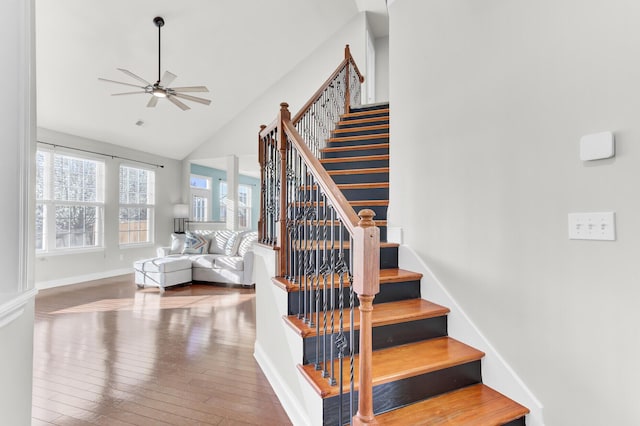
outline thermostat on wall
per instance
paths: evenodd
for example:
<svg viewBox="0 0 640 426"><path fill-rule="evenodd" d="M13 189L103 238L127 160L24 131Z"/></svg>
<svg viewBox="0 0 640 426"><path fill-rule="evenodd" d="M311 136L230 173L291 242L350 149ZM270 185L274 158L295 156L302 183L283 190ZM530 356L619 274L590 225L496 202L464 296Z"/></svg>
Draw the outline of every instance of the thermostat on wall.
<svg viewBox="0 0 640 426"><path fill-rule="evenodd" d="M610 158L615 155L614 137L612 132L602 132L600 133L591 134L583 136L580 140L580 159L583 161L589 161Z"/></svg>

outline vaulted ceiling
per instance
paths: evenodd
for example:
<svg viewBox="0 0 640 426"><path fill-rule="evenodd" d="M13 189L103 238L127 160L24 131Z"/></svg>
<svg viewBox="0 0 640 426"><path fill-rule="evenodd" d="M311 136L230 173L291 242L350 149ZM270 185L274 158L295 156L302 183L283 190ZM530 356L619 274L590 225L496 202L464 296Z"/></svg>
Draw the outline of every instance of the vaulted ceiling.
<svg viewBox="0 0 640 426"><path fill-rule="evenodd" d="M36 0L36 47L38 126L44 128L145 151L176 159L182 159L214 133L343 25L362 9L367 0L190 0L186 1L148 0L127 1L123 0ZM127 92L135 88L99 81L98 77L136 84L136 80L115 69L124 68L153 83L158 79L158 31L152 20L161 15L166 22L162 30L162 73L167 69L178 76L172 86L206 85L211 93L195 94L213 100L210 106L184 101L192 108L184 112L162 98L155 108L147 108L150 95L109 96L113 93Z"/></svg>

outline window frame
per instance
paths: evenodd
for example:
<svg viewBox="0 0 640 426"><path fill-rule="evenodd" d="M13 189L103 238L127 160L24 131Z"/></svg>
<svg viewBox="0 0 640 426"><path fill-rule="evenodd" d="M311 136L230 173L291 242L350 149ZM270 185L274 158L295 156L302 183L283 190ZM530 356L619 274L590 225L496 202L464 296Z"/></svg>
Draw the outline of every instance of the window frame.
<svg viewBox="0 0 640 426"><path fill-rule="evenodd" d="M38 147L36 151L36 185L39 184L38 171L39 173L38 155L42 153L45 157L42 169L42 193L40 197L37 189L35 196L36 222L34 239L35 254L40 257L101 251L105 249L105 237L104 232L106 207L105 202L106 190L105 185L106 163L103 159L88 155L80 155L76 152L57 148L53 149ZM95 175L95 201L86 201L62 199L56 199L55 188L55 166L56 156L66 157L75 160L95 163L96 168ZM95 228L92 234L96 244L68 247L57 247L58 232L56 211L58 207L72 207L95 208ZM38 218L37 209L42 205L42 233L38 232L37 222ZM38 248L37 239L41 235L42 248ZM85 188L84 181L81 187ZM80 234L87 236L86 232ZM70 230L69 234L74 234Z"/></svg>
<svg viewBox="0 0 640 426"><path fill-rule="evenodd" d="M213 179L207 176L190 173L190 202L189 206L190 210L190 220L196 222L203 222L210 221L212 217L212 189ZM196 218L196 212L194 206L194 197L205 198L206 203L204 215L204 219ZM197 186L192 186L191 183L192 178L202 179L206 181L208 187L204 188Z"/></svg>
<svg viewBox="0 0 640 426"><path fill-rule="evenodd" d="M148 167L144 167L137 164L123 162L118 165L118 192L117 227L118 242L119 248L125 249L128 248L135 248L154 245L155 241L155 228L156 188L156 173L154 169ZM145 171L149 174L151 182L147 181L147 203L134 203L122 202L121 194L122 186L122 168L126 168ZM146 230L148 237L147 241L121 242L121 235L123 232L121 229L122 224L120 215L123 208L143 208L147 209L147 228ZM148 200L151 199L151 204ZM131 232L131 229L126 232Z"/></svg>

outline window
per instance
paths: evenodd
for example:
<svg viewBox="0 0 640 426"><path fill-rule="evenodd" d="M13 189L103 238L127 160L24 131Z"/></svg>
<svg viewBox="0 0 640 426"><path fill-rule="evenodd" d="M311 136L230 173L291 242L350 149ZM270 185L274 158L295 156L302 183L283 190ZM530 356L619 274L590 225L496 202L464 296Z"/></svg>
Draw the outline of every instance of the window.
<svg viewBox="0 0 640 426"><path fill-rule="evenodd" d="M225 222L226 220L226 214L227 192L227 181L220 181L219 186L219 211L220 221Z"/></svg>
<svg viewBox="0 0 640 426"><path fill-rule="evenodd" d="M210 217L210 212L209 212L211 201L211 178L197 175L191 175L190 179L191 195L191 216L193 221L208 221Z"/></svg>
<svg viewBox="0 0 640 426"><path fill-rule="evenodd" d="M77 157L46 150L38 150L36 154L36 251L44 253L72 249L81 249L103 247L102 231L104 226L104 162L91 159Z"/></svg>
<svg viewBox="0 0 640 426"><path fill-rule="evenodd" d="M155 195L155 173L149 170L121 165L119 182L119 241L120 245L148 243L152 242Z"/></svg>
<svg viewBox="0 0 640 426"><path fill-rule="evenodd" d="M251 228L252 224L251 212L252 186L240 184L238 187L238 204L237 208L238 214L238 226L240 229ZM220 192L220 201L219 205L220 211L220 221L226 221L227 203L227 181L221 181L219 186Z"/></svg>
<svg viewBox="0 0 640 426"><path fill-rule="evenodd" d="M238 190L238 226L242 229L251 228L251 187L247 185L239 185Z"/></svg>

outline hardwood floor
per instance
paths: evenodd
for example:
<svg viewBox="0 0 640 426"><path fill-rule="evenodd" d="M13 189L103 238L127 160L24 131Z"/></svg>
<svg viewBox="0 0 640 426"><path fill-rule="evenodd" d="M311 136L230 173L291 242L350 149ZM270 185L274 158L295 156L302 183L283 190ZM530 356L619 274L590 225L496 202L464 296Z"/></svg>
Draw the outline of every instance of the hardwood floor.
<svg viewBox="0 0 640 426"><path fill-rule="evenodd" d="M33 425L222 425L291 425L290 421L252 355L255 336L255 290L196 285L169 290L162 294L156 289L136 289L132 274L88 283L41 291L36 300L34 352Z"/></svg>

